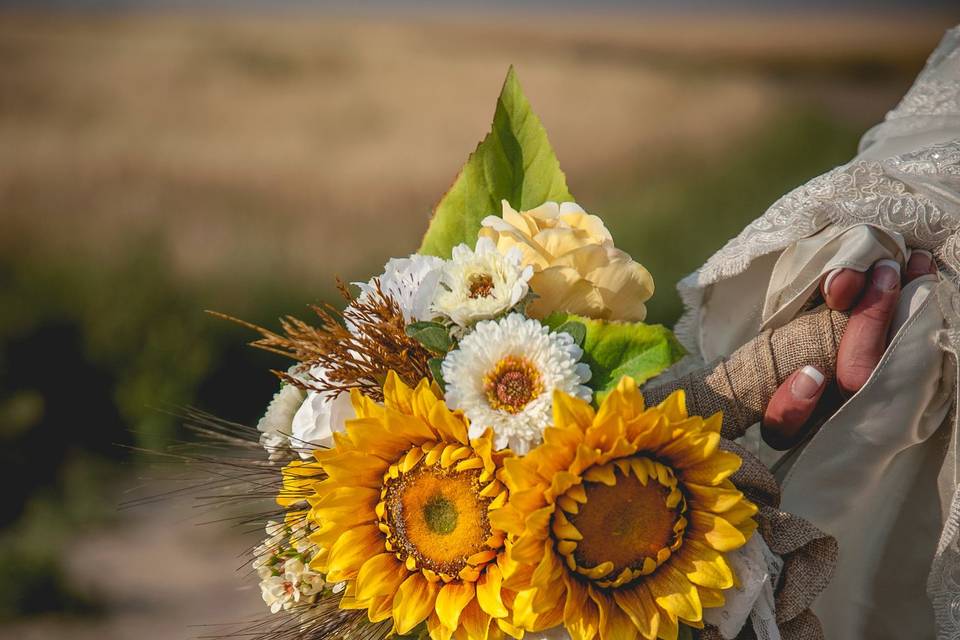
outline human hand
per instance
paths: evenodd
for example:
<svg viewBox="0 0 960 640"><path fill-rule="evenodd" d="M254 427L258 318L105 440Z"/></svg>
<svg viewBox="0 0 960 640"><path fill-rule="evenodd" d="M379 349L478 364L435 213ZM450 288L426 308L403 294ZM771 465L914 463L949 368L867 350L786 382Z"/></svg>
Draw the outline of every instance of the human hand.
<svg viewBox="0 0 960 640"><path fill-rule="evenodd" d="M898 263L890 260L880 260L866 273L845 269L838 269L826 275L820 285L820 290L827 307L839 311L853 310L838 349L835 386L826 384L827 376L815 367L807 366L796 371L779 386L767 406L761 426L762 437L773 449L784 450L796 445L806 434L816 418L831 414L843 397L849 397L865 384L887 348L888 331L900 296L901 286L919 277L937 273L937 267L930 252L913 250L902 277Z"/></svg>

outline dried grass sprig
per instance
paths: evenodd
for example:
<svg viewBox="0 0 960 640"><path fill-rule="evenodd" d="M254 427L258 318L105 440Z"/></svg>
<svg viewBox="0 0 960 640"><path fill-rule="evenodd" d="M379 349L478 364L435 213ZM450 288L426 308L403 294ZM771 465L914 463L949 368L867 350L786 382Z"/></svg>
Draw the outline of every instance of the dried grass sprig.
<svg viewBox="0 0 960 640"><path fill-rule="evenodd" d="M336 394L356 389L376 401L383 400L382 387L389 372L394 371L408 385L415 386L421 379L431 377L429 362L433 355L420 343L406 334L406 322L397 300L382 290L379 281L375 281L372 291L357 298L353 297L341 281L337 287L348 304L342 312L331 305L309 305L321 322L317 327L292 316L281 318L281 333L217 312L208 312L215 316L231 321L258 332L263 337L250 343L254 347L289 357L301 363L301 371L306 374L311 367L319 365L325 372L324 378L305 379L305 375L297 376L281 371L273 372L286 382L307 390Z"/></svg>

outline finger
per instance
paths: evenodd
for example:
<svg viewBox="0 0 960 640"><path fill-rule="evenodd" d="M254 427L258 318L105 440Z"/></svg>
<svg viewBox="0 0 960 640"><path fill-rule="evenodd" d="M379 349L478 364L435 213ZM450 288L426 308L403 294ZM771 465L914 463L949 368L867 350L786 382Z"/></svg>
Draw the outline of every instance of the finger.
<svg viewBox="0 0 960 640"><path fill-rule="evenodd" d="M914 249L911 254L907 264L904 279L904 284L922 276L936 273L937 269L934 259L931 253L925 250L918 249Z"/></svg>
<svg viewBox="0 0 960 640"><path fill-rule="evenodd" d="M861 388L879 362L886 348L888 330L894 313L900 290L900 265L892 260L879 260L870 271L870 284L866 288L860 301L852 312L838 350L837 381L841 390L849 396Z"/></svg>
<svg viewBox="0 0 960 640"><path fill-rule="evenodd" d="M866 277L864 273L845 268L832 270L822 281L821 288L824 300L829 308L840 311L850 309L854 304L864 288Z"/></svg>
<svg viewBox="0 0 960 640"><path fill-rule="evenodd" d="M761 434L765 442L774 449L781 450L787 449L798 443L804 434L804 428L816 408L826 386L824 374L814 366L805 366L789 376L775 392L767 406L761 426Z"/></svg>

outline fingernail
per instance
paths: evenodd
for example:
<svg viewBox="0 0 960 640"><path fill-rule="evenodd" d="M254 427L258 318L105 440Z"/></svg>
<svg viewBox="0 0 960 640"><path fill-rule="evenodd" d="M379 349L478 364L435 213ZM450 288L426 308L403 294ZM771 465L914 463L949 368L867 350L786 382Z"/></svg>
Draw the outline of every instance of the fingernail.
<svg viewBox="0 0 960 640"><path fill-rule="evenodd" d="M824 282L823 286L823 290L824 296L828 295L830 286L835 277L841 273L842 269L838 268L831 271L827 276Z"/></svg>
<svg viewBox="0 0 960 640"><path fill-rule="evenodd" d="M913 263L913 271L929 272L933 261L933 257L931 253L925 250L915 249L911 253L909 262Z"/></svg>
<svg viewBox="0 0 960 640"><path fill-rule="evenodd" d="M888 291L892 290L898 286L900 281L900 266L897 261L886 259L876 262L873 269L872 281L874 288L884 291Z"/></svg>
<svg viewBox="0 0 960 640"><path fill-rule="evenodd" d="M807 400L813 398L818 393L824 382L825 378L823 374L816 368L812 366L804 366L794 379L791 386L791 393L796 399Z"/></svg>

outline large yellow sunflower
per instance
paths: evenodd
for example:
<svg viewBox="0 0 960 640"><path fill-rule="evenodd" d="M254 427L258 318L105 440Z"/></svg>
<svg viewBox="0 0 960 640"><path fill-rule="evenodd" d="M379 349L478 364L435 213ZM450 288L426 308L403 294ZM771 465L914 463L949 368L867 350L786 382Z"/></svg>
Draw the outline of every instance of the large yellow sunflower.
<svg viewBox="0 0 960 640"><path fill-rule="evenodd" d="M703 608L719 606L724 602L723 590L733 586L735 578L723 554L744 545L757 527L752 517L758 511L727 478L742 464L738 455L719 450L721 415L704 418L687 416L683 391L676 392L659 406L647 409L633 379L625 377L596 411L587 403L558 392L554 398L554 426L545 431L543 443L523 458L506 459L503 477L510 492L508 504L490 514L491 523L515 537L507 555L505 587L519 590L513 605L513 624L529 630L541 630L563 624L575 640L649 638L676 639L680 622L701 628Z"/></svg>
<svg viewBox="0 0 960 640"><path fill-rule="evenodd" d="M341 608L366 609L371 622L393 619L394 631L404 635L425 621L431 638L445 640L451 637L485 638L505 632L519 634L508 622L510 594L501 592L504 533L492 526L487 512L506 503L507 489L496 476L507 453L494 453L489 433L470 441L467 421L460 412L451 412L440 399L441 392L423 380L414 391L392 373L385 382L383 406L355 392L353 398L357 419L348 421L345 434L336 434L333 448L315 454L327 477L315 485L310 516L320 528L310 539L325 550L311 567L325 574L327 582L347 582Z"/></svg>

